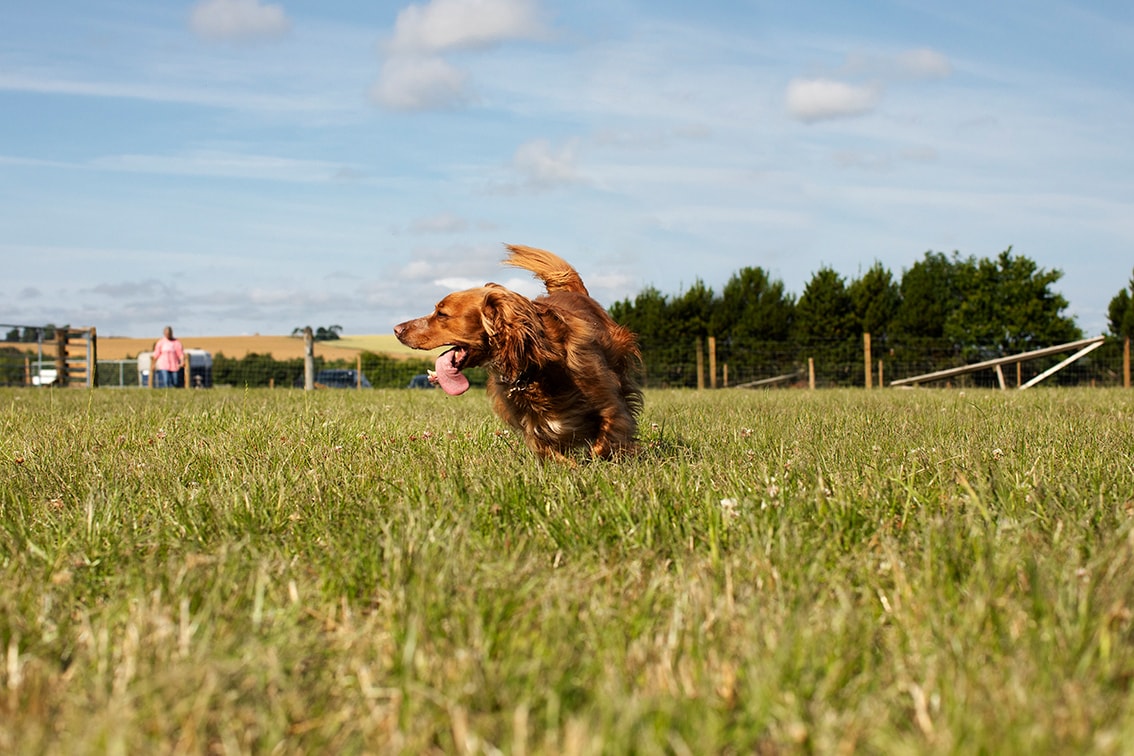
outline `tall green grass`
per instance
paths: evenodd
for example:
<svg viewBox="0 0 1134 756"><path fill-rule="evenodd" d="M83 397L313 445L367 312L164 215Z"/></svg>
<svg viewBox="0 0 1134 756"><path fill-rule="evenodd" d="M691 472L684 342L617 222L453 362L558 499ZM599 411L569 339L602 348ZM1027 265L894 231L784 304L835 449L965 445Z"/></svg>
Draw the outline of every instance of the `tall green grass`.
<svg viewBox="0 0 1134 756"><path fill-rule="evenodd" d="M889 391L648 393L641 455L621 463L539 464L490 413L484 395L456 398L428 391L0 391L0 752L25 753L781 753L1129 752L1134 730L1134 396L1129 391L1039 389L1026 392Z"/></svg>

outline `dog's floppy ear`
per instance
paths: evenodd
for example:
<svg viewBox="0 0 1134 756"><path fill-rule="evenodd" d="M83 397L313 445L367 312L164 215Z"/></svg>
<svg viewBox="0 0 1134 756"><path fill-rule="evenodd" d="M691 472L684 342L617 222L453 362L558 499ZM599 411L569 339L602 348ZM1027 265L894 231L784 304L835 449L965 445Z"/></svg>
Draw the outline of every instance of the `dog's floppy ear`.
<svg viewBox="0 0 1134 756"><path fill-rule="evenodd" d="M540 366L547 361L544 329L535 305L526 297L498 285L488 284L481 313L483 327L487 335L492 354L491 360L504 379L510 381L516 380L527 368Z"/></svg>

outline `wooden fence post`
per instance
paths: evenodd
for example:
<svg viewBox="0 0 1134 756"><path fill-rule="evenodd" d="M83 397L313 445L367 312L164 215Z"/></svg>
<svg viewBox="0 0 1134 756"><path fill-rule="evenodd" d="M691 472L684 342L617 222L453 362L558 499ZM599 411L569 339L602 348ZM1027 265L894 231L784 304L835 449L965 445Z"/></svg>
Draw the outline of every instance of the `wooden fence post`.
<svg viewBox="0 0 1134 756"><path fill-rule="evenodd" d="M314 356L313 352L314 338L311 327L307 326L304 330L304 388L309 391L314 389Z"/></svg>
<svg viewBox="0 0 1134 756"><path fill-rule="evenodd" d="M87 346L88 374L87 386L93 388L97 388L99 384L97 367L98 363L97 352L97 334L96 327L92 326L89 329Z"/></svg>
<svg viewBox="0 0 1134 756"><path fill-rule="evenodd" d="M809 387L810 390L815 390L816 386L814 359L810 357L808 359Z"/></svg>
<svg viewBox="0 0 1134 756"><path fill-rule="evenodd" d="M59 386L66 387L69 381L67 360L68 356L68 329L59 327L56 331L56 376L54 384Z"/></svg>
<svg viewBox="0 0 1134 756"><path fill-rule="evenodd" d="M362 375L361 352L356 356L356 388L361 390L362 386Z"/></svg>
<svg viewBox="0 0 1134 756"><path fill-rule="evenodd" d="M716 351L716 343L715 336L708 336L709 365L709 376L710 388L717 389Z"/></svg>
<svg viewBox="0 0 1134 756"><path fill-rule="evenodd" d="M878 386L881 388L885 386L883 372L883 360L879 359L878 362Z"/></svg>
<svg viewBox="0 0 1134 756"><path fill-rule="evenodd" d="M704 389L704 362L702 341L699 336L696 340L696 359L697 381L697 388L699 391Z"/></svg>
<svg viewBox="0 0 1134 756"><path fill-rule="evenodd" d="M1124 340L1124 349L1123 370L1124 388L1131 388L1131 337L1127 336Z"/></svg>
<svg viewBox="0 0 1134 756"><path fill-rule="evenodd" d="M864 331L863 338L865 376L865 388L868 390L872 389L872 380L873 376L871 350L871 334Z"/></svg>

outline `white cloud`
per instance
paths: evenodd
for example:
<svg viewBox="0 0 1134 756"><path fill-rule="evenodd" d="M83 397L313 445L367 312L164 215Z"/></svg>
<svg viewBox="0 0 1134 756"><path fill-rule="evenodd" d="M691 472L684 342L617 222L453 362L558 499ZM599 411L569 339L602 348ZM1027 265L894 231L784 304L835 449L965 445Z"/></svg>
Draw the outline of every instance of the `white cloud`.
<svg viewBox="0 0 1134 756"><path fill-rule="evenodd" d="M391 109L408 111L440 109L462 105L470 100L466 73L439 55L446 52L487 48L512 40L537 39L547 35L541 20L537 0L430 0L426 4L408 6L398 14L392 36L384 46L386 57L378 80L370 91L373 102Z"/></svg>
<svg viewBox="0 0 1134 756"><path fill-rule="evenodd" d="M901 53L896 58L896 64L899 71L909 76L920 78L945 78L952 74L952 65L946 56L936 51L922 48Z"/></svg>
<svg viewBox="0 0 1134 756"><path fill-rule="evenodd" d="M0 91L12 91L89 97L130 99L151 102L163 102L269 112L316 112L322 114L344 107L325 93L298 94L218 88L212 82L208 85L166 83L154 84L131 82L95 81L11 72L0 72Z"/></svg>
<svg viewBox="0 0 1134 756"><path fill-rule="evenodd" d="M514 39L535 39L546 34L534 0L431 0L423 5L412 5L398 13L393 36L389 43L389 51L394 54L438 53L454 50L483 48Z"/></svg>
<svg viewBox="0 0 1134 756"><path fill-rule="evenodd" d="M927 164L936 162L938 158L937 150L932 147L923 145L912 145L901 148L895 152L881 152L861 150L838 150L833 155L833 162L840 168L862 169L874 171L890 171L904 164L912 163Z"/></svg>
<svg viewBox="0 0 1134 756"><path fill-rule="evenodd" d="M576 155L577 141L573 140L556 149L546 140L538 139L524 143L517 149L513 159L513 168L520 174L523 185L528 188L545 189L579 182L583 179L576 166Z"/></svg>
<svg viewBox="0 0 1134 756"><path fill-rule="evenodd" d="M880 97L880 91L877 86L867 85L856 85L825 78L795 79L789 83L787 91L787 107L790 115L799 120L811 122L835 118L863 115L874 109Z"/></svg>
<svg viewBox="0 0 1134 756"><path fill-rule="evenodd" d="M470 225L465 219L450 213L442 213L434 216L419 218L411 222L409 230L414 233L460 233L468 230Z"/></svg>
<svg viewBox="0 0 1134 756"><path fill-rule="evenodd" d="M304 285L294 286L256 287L249 289L243 298L250 304L261 306L275 306L282 307L286 311L293 310L297 307L323 305L329 303L336 303L342 299L340 295L327 291L320 291ZM241 296L232 297L229 293L225 293L217 299L219 303L240 302Z"/></svg>
<svg viewBox="0 0 1134 756"><path fill-rule="evenodd" d="M461 277L445 277L433 281L434 285L449 291L457 291L475 288L482 286L484 282L476 279Z"/></svg>
<svg viewBox="0 0 1134 756"><path fill-rule="evenodd" d="M496 281L499 285L528 297L535 297L546 293L544 284L533 278L512 276ZM486 281L468 277L453 276L435 279L432 283L436 286L448 291L457 291L478 288L484 285Z"/></svg>
<svg viewBox="0 0 1134 756"><path fill-rule="evenodd" d="M467 88L467 74L437 56L395 56L385 60L379 79L373 86L370 93L373 101L392 110L415 111L452 107L466 102L470 97Z"/></svg>
<svg viewBox="0 0 1134 756"><path fill-rule="evenodd" d="M321 183L337 179L344 167L330 162L263 155L208 151L194 151L183 154L163 155L137 154L122 154L96 158L83 165L92 169L126 173L140 173L185 176L204 176L309 183Z"/></svg>
<svg viewBox="0 0 1134 756"><path fill-rule="evenodd" d="M274 4L262 3L258 0L200 0L192 9L190 15L190 27L199 36L210 39L233 40L273 38L282 36L290 30L291 24L282 7Z"/></svg>
<svg viewBox="0 0 1134 756"><path fill-rule="evenodd" d="M952 72L952 65L947 56L931 48L916 48L895 53L879 54L864 52L856 52L847 55L844 64L835 71L834 75L842 77L872 78L888 82L905 79L941 79L950 76Z"/></svg>

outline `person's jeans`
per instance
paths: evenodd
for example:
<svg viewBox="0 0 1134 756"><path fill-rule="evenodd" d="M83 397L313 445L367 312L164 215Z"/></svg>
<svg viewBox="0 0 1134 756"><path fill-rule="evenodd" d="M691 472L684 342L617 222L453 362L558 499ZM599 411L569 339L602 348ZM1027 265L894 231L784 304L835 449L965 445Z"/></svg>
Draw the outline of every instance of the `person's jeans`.
<svg viewBox="0 0 1134 756"><path fill-rule="evenodd" d="M160 370L155 370L156 378L155 388L178 388L180 371Z"/></svg>

